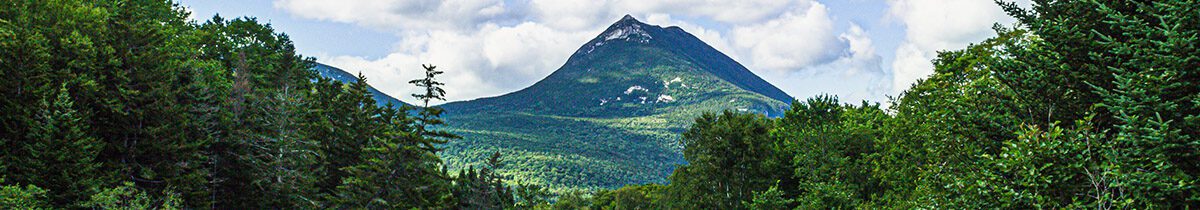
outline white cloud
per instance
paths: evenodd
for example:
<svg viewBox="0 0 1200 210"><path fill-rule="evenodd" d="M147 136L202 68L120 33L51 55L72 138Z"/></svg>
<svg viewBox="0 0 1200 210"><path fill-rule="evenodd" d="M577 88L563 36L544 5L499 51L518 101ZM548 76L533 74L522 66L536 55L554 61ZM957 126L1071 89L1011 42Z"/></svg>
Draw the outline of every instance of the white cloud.
<svg viewBox="0 0 1200 210"><path fill-rule="evenodd" d="M604 8L608 8L608 2L604 1L593 1L589 0L585 1L547 0L532 0L530 3L534 13L536 13L540 22L559 29L570 30L584 30L610 20L611 14Z"/></svg>
<svg viewBox="0 0 1200 210"><path fill-rule="evenodd" d="M625 14L632 14L651 24L679 26L760 74L771 72L782 76L762 76L789 93L795 92L792 78L805 71L851 72L860 76L878 75L878 60L870 41L858 26L844 33L838 31L826 5L810 0L764 0L742 1L706 0L701 2L678 0L643 1L639 0L582 1L548 0L511 1L495 0L449 0L445 1L401 0L330 1L318 0L275 0L274 6L300 18L348 23L396 34L401 39L391 45L393 50L389 55L376 59L347 56L320 57L319 61L354 72L361 71L368 77L371 84L384 92L407 101L413 101L407 94L417 91L406 82L420 76L420 64L432 63L447 73L442 77L449 91L446 98L452 101L499 95L524 88L545 77L562 65L574 50ZM703 25L719 27L710 28L691 22L696 20L708 21Z"/></svg>
<svg viewBox="0 0 1200 210"><path fill-rule="evenodd" d="M419 90L405 82L411 79L422 77L420 64L433 64L446 73L441 78L449 91L446 97L451 101L469 99L500 94L524 87L547 75L561 65L573 51L570 47L577 47L576 41L583 33L565 33L552 30L542 25L533 23L525 23L510 27L502 27L491 24L484 26L480 31L471 33L460 33L445 31L433 31L428 33L404 36L397 46L397 50L384 58L373 60L349 56L339 56L328 59L320 58L319 61L351 71L362 71L369 79L369 83L392 96L409 99L408 94Z"/></svg>
<svg viewBox="0 0 1200 210"><path fill-rule="evenodd" d="M782 70L786 71L795 70L817 64L827 63L838 58L839 54L845 50L845 43L839 41L833 30L833 22L825 6L818 3L812 3L805 7L800 7L777 18L760 24L736 27L732 31L733 42L743 56L749 57L750 69L769 70Z"/></svg>
<svg viewBox="0 0 1200 210"><path fill-rule="evenodd" d="M945 50L961 49L972 43L979 42L995 35L991 28L994 23L1008 24L1014 21L1004 13L1001 8L992 1L972 0L889 0L890 10L889 17L897 19L906 29L906 38L895 51L895 58L892 64L893 73L895 77L893 84L894 89L893 94L897 94L908 87L917 80L926 77L933 72L933 66L931 60L937 56L936 51ZM1020 5L1028 5L1027 1L1022 1Z"/></svg>
<svg viewBox="0 0 1200 210"><path fill-rule="evenodd" d="M312 0L275 0L274 6L289 12L293 15L306 18L356 24L374 28L393 30L452 29L461 30L469 30L483 22L492 21L496 18L511 18L504 15L507 8L503 0L366 0L344 1Z"/></svg>
<svg viewBox="0 0 1200 210"><path fill-rule="evenodd" d="M668 12L685 16L704 17L721 22L742 24L747 23L754 23L772 19L792 8L799 7L805 7L813 1L809 0L742 0L738 1L720 0L659 0L655 1L639 0L619 0L614 3L616 11L623 11L631 13L659 13Z"/></svg>
<svg viewBox="0 0 1200 210"><path fill-rule="evenodd" d="M784 72L780 71L763 72L759 73L765 79L775 84L796 98L801 100L821 94L830 94L839 96L840 100L847 103L857 103L864 100L879 102L885 102L886 96L891 90L890 74L886 72L881 64L882 57L877 54L872 40L867 36L867 32L856 24L851 23L848 29L838 36L838 40L845 42L849 45L848 50L832 62L806 67L801 71Z"/></svg>

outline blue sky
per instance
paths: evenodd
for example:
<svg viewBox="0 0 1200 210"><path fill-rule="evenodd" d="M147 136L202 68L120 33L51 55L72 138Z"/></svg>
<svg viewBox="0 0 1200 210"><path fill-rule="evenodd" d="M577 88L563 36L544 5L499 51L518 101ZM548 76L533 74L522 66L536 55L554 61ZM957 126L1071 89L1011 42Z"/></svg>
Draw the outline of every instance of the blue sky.
<svg viewBox="0 0 1200 210"><path fill-rule="evenodd" d="M521 89L545 77L562 65L573 51L624 15L629 14L648 24L680 27L737 60L757 74L794 97L803 99L819 94L833 94L848 102L864 100L886 103L887 96L897 95L915 81L932 73L931 61L939 50L959 49L994 35L992 23L1011 24L1011 20L990 0L751 0L741 1L707 0L376 0L339 1L317 0L272 0L244 1L222 0L184 0L179 3L193 12L193 19L203 22L217 13L226 18L249 16L271 24L278 31L288 34L301 54L316 57L318 61L368 76L370 84L393 96L406 96L415 90L405 82L420 75L420 64L431 63L446 71L447 97L453 101L495 96Z"/></svg>

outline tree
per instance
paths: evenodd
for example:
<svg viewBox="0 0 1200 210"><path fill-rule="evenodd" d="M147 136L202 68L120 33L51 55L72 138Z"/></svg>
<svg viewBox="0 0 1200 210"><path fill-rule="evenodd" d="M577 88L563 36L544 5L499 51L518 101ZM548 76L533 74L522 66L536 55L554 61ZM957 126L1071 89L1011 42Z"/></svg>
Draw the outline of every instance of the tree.
<svg viewBox="0 0 1200 210"><path fill-rule="evenodd" d="M583 191L572 191L559 195L556 202L551 206L551 209L560 210L568 210L587 209L593 205L591 197L586 197Z"/></svg>
<svg viewBox="0 0 1200 210"><path fill-rule="evenodd" d="M477 170L473 166L460 171L454 179L453 195L458 201L456 208L463 209L500 209L514 206L514 196L512 190L503 183L504 177L496 171L503 165L502 155L498 152L494 152L487 160L485 166Z"/></svg>
<svg viewBox="0 0 1200 210"><path fill-rule="evenodd" d="M871 176L870 157L878 154L874 142L880 137L884 122L890 119L877 105L872 105L864 102L861 106L843 105L834 96L818 96L802 102L794 102L791 107L778 122L772 133L784 145L780 151L790 154L792 176L781 181L781 185L796 188L775 192L795 196L796 205L806 208L849 208L861 205L879 191L879 181ZM769 191L763 191L763 196L770 196Z"/></svg>
<svg viewBox="0 0 1200 210"><path fill-rule="evenodd" d="M351 176L344 179L338 193L337 207L370 208L445 208L449 206L449 181L439 167L441 163L435 153L421 148L424 136L419 135L416 131L413 119L409 117L407 108L392 109L390 105L377 109L373 119L377 120L379 134L372 136L360 153L364 162L359 163L343 169ZM366 92L366 78L360 74L359 79L352 87L352 92ZM374 101L368 95L362 102L363 106L374 106Z"/></svg>
<svg viewBox="0 0 1200 210"><path fill-rule="evenodd" d="M707 113L696 119L695 124L683 134L681 142L685 147L683 153L689 164L677 168L670 178L671 183L666 196L676 204L685 206L671 206L667 208L704 208L729 209L742 207L742 201L750 201L754 192L768 189L777 180L783 178L779 172L788 170L782 168L787 162L781 162L774 147L775 143L768 133L772 126L762 115L737 113L726 111L720 115Z"/></svg>
<svg viewBox="0 0 1200 210"><path fill-rule="evenodd" d="M593 197L592 209L663 209L667 205L662 199L663 191L667 186L655 184L648 184L644 185L630 185L624 186L615 190L598 190ZM672 201L675 202L685 202L683 201Z"/></svg>
<svg viewBox="0 0 1200 210"><path fill-rule="evenodd" d="M148 195L143 191L133 186L132 183L126 182L121 186L105 189L92 196L90 200L84 203L84 206L102 209L135 210L142 209L162 209L167 210L180 209L181 202L177 195L167 192L167 196L160 200Z"/></svg>
<svg viewBox="0 0 1200 210"><path fill-rule="evenodd" d="M54 99L43 99L40 104L42 108L36 117L36 124L32 125L27 137L32 142L25 142L22 149L27 161L16 162L11 172L18 177L35 179L21 180L27 183L43 186L47 190L55 193L50 195L51 199L56 205L63 206L73 205L92 193L93 189L103 185L99 164L95 160L104 144L86 133L89 128L82 115L75 110L73 101L65 84L54 91L46 92Z"/></svg>
<svg viewBox="0 0 1200 210"><path fill-rule="evenodd" d="M407 110L377 109L363 77L358 83L346 84L316 77L312 59L299 56L287 36L252 18L225 19L218 16L200 25L188 19L187 11L172 1L41 1L21 0L5 2L0 9L0 118L0 169L12 183L5 190L5 207L20 208L246 208L326 208L335 205L344 188L366 189L365 194L418 208L440 208L452 202L448 180L433 146L455 136L432 128L440 124L440 110L426 105L419 134ZM424 85L432 90L426 94L428 100L443 99L444 93L431 74Z"/></svg>
<svg viewBox="0 0 1200 210"><path fill-rule="evenodd" d="M748 202L743 202L744 207L747 209L758 210L787 209L793 201L784 197L783 192L779 190L777 186L773 186L765 191L755 193L753 200Z"/></svg>
<svg viewBox="0 0 1200 210"><path fill-rule="evenodd" d="M514 195L514 207L517 209L532 209L549 207L550 196L550 192L541 186L534 184L517 184Z"/></svg>
<svg viewBox="0 0 1200 210"><path fill-rule="evenodd" d="M1126 205L1136 208L1178 208L1198 205L1200 184L1194 180L1200 175L1200 142L1196 129L1182 129L1195 126L1200 107L1195 103L1199 90L1200 75L1194 71L1200 64L1196 45L1200 30L1197 24L1197 2L1185 0L1163 1L1094 1L1038 1L1039 7L1025 9L1010 3L1004 4L1007 11L1028 27L1032 37L1026 41L1008 43L1012 57L999 65L1000 78L1028 97L1037 97L1040 92L1052 91L1071 94L1061 99L1035 101L1032 106L1048 107L1079 106L1075 109L1053 109L1060 113L1069 113L1075 116L1052 119L1058 121L1088 120L1075 125L1088 125L1091 129L1065 128L1102 134L1088 149L1103 151L1099 157L1092 157L1086 180L1101 187L1091 187L1090 195L1106 194L1101 189L1110 188L1125 192L1130 197L1124 200L1116 200L1111 197L1097 196L1092 201L1078 201L1090 206ZM1107 176L1094 176L1098 172Z"/></svg>
<svg viewBox="0 0 1200 210"><path fill-rule="evenodd" d="M433 152L437 152L436 144L445 144L448 140L462 138L458 136L448 132L432 130L431 127L444 124L440 117L444 111L441 107L430 107L431 100L445 100L445 90L440 87L445 84L435 80L436 76L445 72L435 70L437 66L429 65L422 65L425 71L425 77L420 79L415 79L408 82L424 89L424 93L416 93L411 95L424 103L418 114L416 132L420 135L424 136L427 141L421 142L425 149Z"/></svg>
<svg viewBox="0 0 1200 210"><path fill-rule="evenodd" d="M207 148L214 179L214 208L261 208L287 206L312 208L318 197L315 183L319 161L317 153L318 139L306 137L305 117L311 109L309 95L316 77L312 69L312 60L295 54L294 47L286 35L276 33L269 24L262 24L253 18L239 18L228 20L217 15L194 30L198 37L195 41L200 44L198 57L205 59L208 68L202 68L200 74L188 79L196 84L190 88L197 100L190 103L198 121L197 135L211 140L214 145Z"/></svg>
<svg viewBox="0 0 1200 210"><path fill-rule="evenodd" d="M4 185L0 187L0 208L11 209L50 209L47 196L47 191L31 184L24 187L8 185ZM0 179L1 184L4 180Z"/></svg>
<svg viewBox="0 0 1200 210"><path fill-rule="evenodd" d="M88 182L94 180L102 185L86 186L93 189L122 180L138 183L142 187L158 191L170 186L186 192L198 199L206 195L203 178L206 172L200 167L204 157L197 152L206 142L184 138L181 126L186 124L178 100L180 70L194 65L188 61L194 54L188 23L182 9L166 1L115 2L111 1L11 1L0 10L0 35L21 37L3 43L3 67L6 77L3 99L5 128L3 140L6 150L28 147L13 144L17 142L36 142L32 138L53 137L57 135L81 137L71 141L93 138L98 142L79 152L80 156L95 155L93 159L82 159L58 162L91 161L100 165L97 173L71 178ZM14 136L32 134L40 95L60 88L63 83L69 92L73 110L56 110L60 113L76 113L80 123L69 127L46 129L32 136ZM53 195L56 205L75 204L85 191L73 191L68 193ZM56 126L66 122L59 120L43 120L41 124ZM70 182L48 184L54 187L78 185ZM58 173L57 169L48 168L34 173ZM12 177L22 182L37 177ZM5 151L6 159L15 154ZM62 195L73 199L65 202ZM92 170L90 166L80 170Z"/></svg>

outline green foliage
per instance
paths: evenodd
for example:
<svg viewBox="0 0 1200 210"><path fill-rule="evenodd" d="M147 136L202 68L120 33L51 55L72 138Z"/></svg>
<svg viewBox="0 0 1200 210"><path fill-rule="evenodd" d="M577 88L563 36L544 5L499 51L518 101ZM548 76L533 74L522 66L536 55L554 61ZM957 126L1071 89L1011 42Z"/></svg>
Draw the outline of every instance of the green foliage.
<svg viewBox="0 0 1200 210"><path fill-rule="evenodd" d="M580 191L571 191L560 195L549 209L562 210L589 209L593 204L592 197L589 196Z"/></svg>
<svg viewBox="0 0 1200 210"><path fill-rule="evenodd" d="M515 200L514 207L518 209L533 209L536 207L544 207L549 205L550 193L544 188L542 186L529 184L517 184L515 188L515 194L514 192Z"/></svg>
<svg viewBox="0 0 1200 210"><path fill-rule="evenodd" d="M422 64L425 71L425 77L420 79L415 79L408 82L426 91L423 93L411 95L424 103L418 113L416 131L419 135L424 136L426 141L421 142L424 149L433 152L439 151L434 145L446 144L449 140L461 138L457 135L444 131L430 129L433 127L445 124L441 117L444 111L441 107L431 107L428 103L432 100L445 100L446 91L440 87L446 84L437 81L436 76L445 72L436 70L436 66Z"/></svg>
<svg viewBox="0 0 1200 210"><path fill-rule="evenodd" d="M340 169L349 174L338 188L336 206L340 208L419 208L423 209L436 208L443 208L450 205L449 194L450 183L440 169L440 160L434 153L422 146L431 145L429 137L421 134L416 119L407 117L407 109L394 110L385 108L376 110L373 118L380 133L372 136L361 151L356 153L363 158L361 163ZM359 107L373 110L374 104L369 95L355 94L361 97ZM365 78L360 75L359 81L350 88L356 93L366 93Z"/></svg>
<svg viewBox="0 0 1200 210"><path fill-rule="evenodd" d="M50 209L46 190L33 185L28 185L24 187L8 185L0 186L0 208L9 209ZM4 180L0 179L0 183Z"/></svg>
<svg viewBox="0 0 1200 210"><path fill-rule="evenodd" d="M4 36L22 36L5 39L3 65L6 79L3 96L5 126L3 131L5 162L15 165L7 168L22 175L11 177L15 183L43 185L52 191L53 205L64 207L76 204L95 190L123 180L156 187L172 185L202 198L205 172L200 167L203 161L199 151L206 142L186 138L181 131L189 130L178 97L182 89L177 85L186 72L175 70L198 67L189 60L195 56L191 27L181 9L165 1L117 2L109 1L10 1L0 11ZM43 150L39 147L55 146L61 148ZM48 179L39 179L38 174L46 174Z"/></svg>
<svg viewBox="0 0 1200 210"><path fill-rule="evenodd" d="M169 192L165 192L166 196L159 200L147 195L145 192L133 186L132 182L125 182L123 185L112 188L102 190L91 197L89 201L85 202L82 206L99 209L139 210L142 209L180 209L181 202L178 196Z"/></svg>
<svg viewBox="0 0 1200 210"><path fill-rule="evenodd" d="M743 202L744 208L756 210L762 210L785 209L795 201L785 198L783 191L779 190L777 186L771 186L768 190L755 193L752 200Z"/></svg>
<svg viewBox="0 0 1200 210"><path fill-rule="evenodd" d="M356 82L343 83L317 77L312 59L299 56L287 36L252 18L225 19L219 16L200 24L187 20L188 12L171 1L20 1L5 2L0 8L0 97L0 167L13 185L4 187L4 208L89 208L162 209L173 208L242 209L285 208L307 209L345 207L377 208L372 204L383 203L388 207L447 208L452 202L450 182L430 144L440 141L416 131L417 122L405 109L377 108L363 77ZM435 124L437 114L424 116L421 126Z"/></svg>
<svg viewBox="0 0 1200 210"><path fill-rule="evenodd" d="M660 209L667 208L667 203L662 203L664 190L665 186L656 184L647 184L645 185L628 185L615 190L599 190L593 195L592 202L592 209L611 209L615 210L626 209Z"/></svg>
<svg viewBox="0 0 1200 210"><path fill-rule="evenodd" d="M794 171L789 179L784 179L784 184L795 184L799 188L789 192L796 194L798 205L808 208L849 208L869 199L878 189L878 179L871 177L870 156L877 153L874 143L888 118L878 106L865 103L859 106L843 105L834 97L826 96L819 96L802 103L793 103L792 109L785 113L785 117L780 119L775 134L785 146L779 150L783 153L787 153L792 157L790 168Z"/></svg>
<svg viewBox="0 0 1200 210"><path fill-rule="evenodd" d="M503 166L503 161L502 156L498 151L488 157L485 165L477 170L473 166L466 169L462 169L454 178L454 187L452 190L453 196L457 199L457 203L453 208L462 209L501 209L515 206L513 190L503 182L504 177L495 170Z"/></svg>
<svg viewBox="0 0 1200 210"><path fill-rule="evenodd" d="M782 162L776 144L770 136L769 131L772 127L770 121L760 115L739 113L726 111L719 115L706 114L698 118L692 128L683 134L682 143L685 147L683 154L690 164L676 168L676 174L671 175L671 186L667 191L667 199L677 202L671 204L671 208L729 209L741 207L743 201L751 201L754 192L765 190L786 174L786 162Z"/></svg>
<svg viewBox="0 0 1200 210"><path fill-rule="evenodd" d="M731 110L780 116L789 102L762 91L751 91L752 88L775 89L765 83L750 87L756 79L751 72L734 73L741 65L701 48L708 48L686 40L666 40L670 37L683 37L676 34L651 35L658 41L645 44L611 41L586 54L577 54L561 68L529 88L497 97L444 104L448 130L464 136L463 140L448 143L441 153L452 170L483 163L483 157L493 152L503 152L513 162L499 171L515 182L539 184L558 194L574 190L590 191L615 188L632 183L665 183L675 166L686 162L681 154L680 135L701 113ZM643 29L650 30L654 26L645 25Z"/></svg>
<svg viewBox="0 0 1200 210"><path fill-rule="evenodd" d="M37 178L32 180L20 179L26 183L39 185L49 191L58 193L50 194L52 200L59 205L69 205L71 201L77 201L90 195L93 187L103 184L98 176L100 165L95 160L104 144L86 133L89 128L75 108L65 84L56 91L47 91L48 98L39 103L40 108L27 135L29 142L13 154L28 158L14 161L9 175L16 177Z"/></svg>

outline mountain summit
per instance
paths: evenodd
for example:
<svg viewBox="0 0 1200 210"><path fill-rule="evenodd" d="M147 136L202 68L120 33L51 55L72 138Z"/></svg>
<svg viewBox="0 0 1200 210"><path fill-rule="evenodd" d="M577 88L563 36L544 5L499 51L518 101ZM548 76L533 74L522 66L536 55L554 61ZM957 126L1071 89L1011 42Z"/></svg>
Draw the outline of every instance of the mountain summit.
<svg viewBox="0 0 1200 210"><path fill-rule="evenodd" d="M605 116L609 113L596 112L600 109L635 114L646 114L648 107L659 107L658 102L682 100L681 96L705 93L719 93L737 90L743 90L789 104L793 98L754 74L736 61L683 30L674 26L665 28L640 22L630 15L626 15L597 36L579 48L560 69L530 87L501 96L447 104L446 109L467 109L461 112L483 111L470 108L483 108L489 110L497 108L585 116ZM767 107L764 103L740 108L757 111L772 116L779 114L778 107ZM716 86L729 89L699 89L693 82L709 84L726 83L734 87ZM625 103L651 104L656 106L620 106ZM704 97L687 99L707 99L711 97ZM674 91L681 95L669 95Z"/></svg>
<svg viewBox="0 0 1200 210"><path fill-rule="evenodd" d="M683 58L687 61L697 65L702 69L736 85L740 88L755 92L774 99L790 103L794 99L782 91L751 72L745 67L691 34L675 26L664 28L643 23L626 14L622 19L611 26L600 36L594 39L577 51L573 58L585 49L592 51L608 42L617 41L634 42L644 44L663 49Z"/></svg>
<svg viewBox="0 0 1200 210"><path fill-rule="evenodd" d="M542 80L524 89L500 96L445 104L449 129L463 135L465 139L448 144L443 156L451 167L478 166L486 156L496 151L506 155L510 165L524 168L501 168L501 172L515 180L576 189L612 188L632 183L664 182L676 164L684 164L678 137L700 113L727 110L760 113L770 116L780 116L792 98L719 51L678 27L662 27L645 24L628 14L574 52L563 66Z"/></svg>

